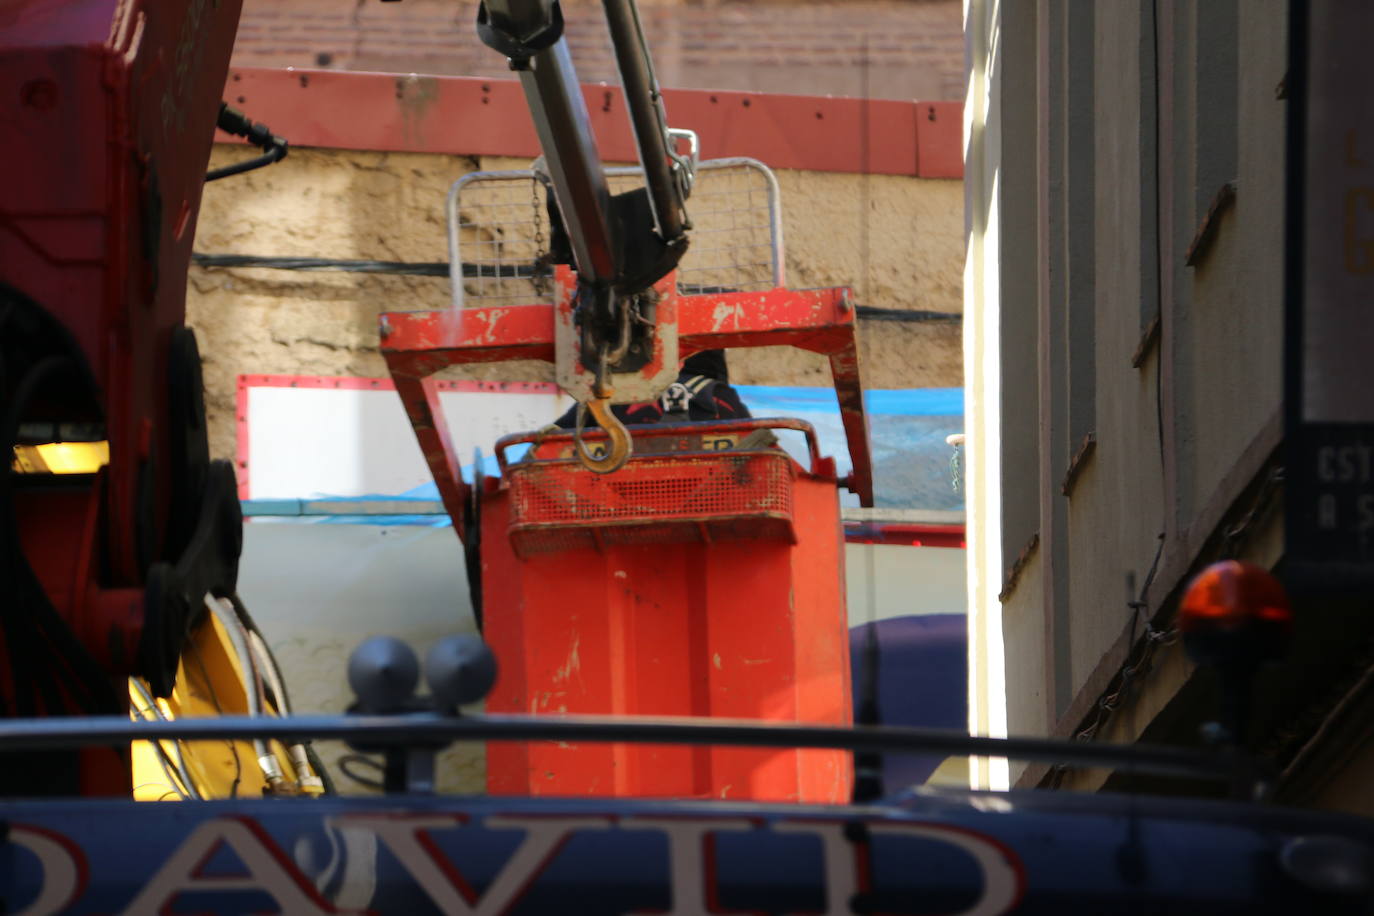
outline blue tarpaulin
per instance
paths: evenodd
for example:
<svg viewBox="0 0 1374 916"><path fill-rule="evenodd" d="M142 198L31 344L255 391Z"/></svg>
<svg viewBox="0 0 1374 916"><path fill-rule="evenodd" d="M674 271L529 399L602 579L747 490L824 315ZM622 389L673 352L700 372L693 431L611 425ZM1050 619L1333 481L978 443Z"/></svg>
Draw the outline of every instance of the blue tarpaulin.
<svg viewBox="0 0 1374 916"><path fill-rule="evenodd" d="M945 438L963 430L963 388L932 389L873 390L865 393L873 457L875 500L877 507L931 510L963 510L964 503L955 450ZM754 417L792 417L810 423L816 430L822 454L835 457L842 477L852 468L834 389L815 387L736 386L737 390ZM380 515L331 514L315 516L319 521L338 523L445 525L450 522L444 514ZM310 499L326 499L332 502L392 502L408 500L431 503L439 499L437 488L432 481L399 494L335 497L324 494L309 494ZM809 460L801 433L780 431L781 444L803 465ZM500 473L494 455L483 458L483 472L490 477ZM841 503L845 506L858 506L857 496L842 490ZM472 480L473 466L463 467L464 479Z"/></svg>
<svg viewBox="0 0 1374 916"><path fill-rule="evenodd" d="M865 393L865 405L869 418L876 503L877 507L936 510L963 510L964 493L954 486L955 476L951 464L955 449L944 441L949 435L963 431L963 389L957 388L930 389L872 390ZM836 457L842 477L852 467L834 389L806 387L737 386L743 400L755 417L790 417L804 420L816 428L822 453ZM800 441L789 441L784 437L784 444L800 460L805 460ZM842 505L858 506L857 496L842 492Z"/></svg>

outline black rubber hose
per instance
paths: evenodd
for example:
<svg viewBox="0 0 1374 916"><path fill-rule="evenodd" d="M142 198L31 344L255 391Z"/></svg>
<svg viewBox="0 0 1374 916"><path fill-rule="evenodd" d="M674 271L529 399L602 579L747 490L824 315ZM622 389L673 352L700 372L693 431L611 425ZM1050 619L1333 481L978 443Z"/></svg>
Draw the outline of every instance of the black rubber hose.
<svg viewBox="0 0 1374 916"><path fill-rule="evenodd" d="M228 596L237 615L247 630L257 635L261 639L266 651L267 659L272 668L276 683L280 685L283 696L279 700L288 709L292 708L286 679L272 650L239 596L236 592ZM301 743L305 750L307 760L321 780L326 794L337 794L336 785L310 740L304 738Z"/></svg>
<svg viewBox="0 0 1374 916"><path fill-rule="evenodd" d="M285 141L281 141L269 148L267 152L260 156L227 166L212 170L207 173L204 180L208 182L217 180L261 168L279 161L286 157L288 147Z"/></svg>

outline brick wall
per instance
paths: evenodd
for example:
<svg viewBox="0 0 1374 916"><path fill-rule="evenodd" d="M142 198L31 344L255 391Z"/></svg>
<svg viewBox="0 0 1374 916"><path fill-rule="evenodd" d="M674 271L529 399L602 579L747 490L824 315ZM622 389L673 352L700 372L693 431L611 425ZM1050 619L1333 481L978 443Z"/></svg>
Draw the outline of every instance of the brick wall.
<svg viewBox="0 0 1374 916"><path fill-rule="evenodd" d="M884 99L959 100L963 98L963 44L960 0L828 0L750 0L746 2L662 0L641 3L641 14L661 83L667 87L862 96ZM475 1L417 0L385 4L372 0L246 0L233 62L238 66L313 67L452 75L510 77L501 57L478 42L473 25ZM618 81L599 2L565 2L566 33L582 82Z"/></svg>

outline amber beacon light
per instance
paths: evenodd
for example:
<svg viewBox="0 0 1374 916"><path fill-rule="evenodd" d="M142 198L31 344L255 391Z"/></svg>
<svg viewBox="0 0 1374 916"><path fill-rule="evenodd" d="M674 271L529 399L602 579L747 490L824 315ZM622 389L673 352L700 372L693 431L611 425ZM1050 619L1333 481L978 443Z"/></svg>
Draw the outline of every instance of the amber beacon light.
<svg viewBox="0 0 1374 916"><path fill-rule="evenodd" d="M1177 624L1190 657L1199 664L1216 667L1223 692L1222 739L1241 744L1248 716L1252 678L1261 664L1282 657L1291 637L1294 617L1285 588L1273 574L1259 566L1229 559L1209 565L1187 587L1178 611Z"/></svg>
<svg viewBox="0 0 1374 916"><path fill-rule="evenodd" d="M1220 664L1248 661L1256 663L1279 657L1286 648L1292 629L1292 609L1285 589L1275 576L1259 566L1235 560L1226 560L1209 565L1189 584L1181 603L1177 623L1190 653L1196 661Z"/></svg>

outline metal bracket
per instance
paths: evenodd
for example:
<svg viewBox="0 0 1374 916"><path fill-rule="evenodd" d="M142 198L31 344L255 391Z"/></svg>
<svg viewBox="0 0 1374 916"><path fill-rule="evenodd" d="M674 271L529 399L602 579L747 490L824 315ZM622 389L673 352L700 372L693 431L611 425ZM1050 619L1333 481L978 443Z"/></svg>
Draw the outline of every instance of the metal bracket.
<svg viewBox="0 0 1374 916"><path fill-rule="evenodd" d="M615 371L620 359L612 360L608 383L615 391L610 403L623 404L656 399L677 377L680 349L678 341L676 275L670 274L653 287L657 297L654 324L645 328L639 345L647 358L635 371ZM575 400L586 403L595 398L595 365L583 351L583 339L574 304L578 293L578 277L568 269L559 267L555 281L558 292L554 328L555 382Z"/></svg>

